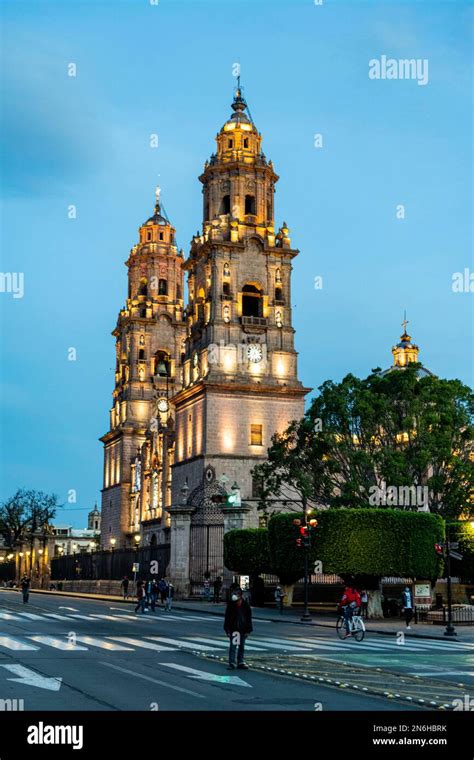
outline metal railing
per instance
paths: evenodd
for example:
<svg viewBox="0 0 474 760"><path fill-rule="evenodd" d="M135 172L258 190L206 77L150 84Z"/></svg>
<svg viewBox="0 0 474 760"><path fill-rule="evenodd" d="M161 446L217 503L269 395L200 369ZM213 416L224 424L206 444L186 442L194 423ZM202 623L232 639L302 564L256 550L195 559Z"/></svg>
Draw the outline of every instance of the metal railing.
<svg viewBox="0 0 474 760"><path fill-rule="evenodd" d="M417 623L424 624L439 625L446 626L448 622L448 610L445 606L440 609L420 609L417 607L415 611L415 619ZM474 625L474 606L457 606L453 605L452 612L452 623L457 626L462 625Z"/></svg>

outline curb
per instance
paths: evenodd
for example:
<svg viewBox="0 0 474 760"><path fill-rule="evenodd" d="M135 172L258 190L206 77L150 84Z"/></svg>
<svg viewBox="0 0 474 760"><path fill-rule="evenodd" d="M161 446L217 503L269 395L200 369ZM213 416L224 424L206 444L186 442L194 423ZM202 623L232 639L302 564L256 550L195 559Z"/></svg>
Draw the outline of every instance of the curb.
<svg viewBox="0 0 474 760"><path fill-rule="evenodd" d="M404 697L399 694L386 691L384 692L368 687L361 687L343 680L339 680L313 675L303 674L290 670L252 663L251 670L258 670L277 675L283 676L302 681L317 683L322 686L344 689L351 691L358 691L362 694L379 697L383 697L394 700L400 703L407 703L416 705L427 709L431 711L441 711L454 710L453 706L448 703L441 703L408 696ZM205 659L215 660L224 663L228 660L226 658L218 655L205 655L197 650L194 654Z"/></svg>

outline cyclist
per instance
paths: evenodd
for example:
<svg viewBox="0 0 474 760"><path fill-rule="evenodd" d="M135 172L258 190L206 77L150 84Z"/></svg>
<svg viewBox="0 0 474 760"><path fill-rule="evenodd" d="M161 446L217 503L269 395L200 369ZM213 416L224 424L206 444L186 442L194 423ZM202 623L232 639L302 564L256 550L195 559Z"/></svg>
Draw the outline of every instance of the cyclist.
<svg viewBox="0 0 474 760"><path fill-rule="evenodd" d="M351 586L347 585L344 590L339 607L343 613L346 630L346 634L345 639L351 635L350 628L353 615L356 609L361 607L361 600L359 592Z"/></svg>

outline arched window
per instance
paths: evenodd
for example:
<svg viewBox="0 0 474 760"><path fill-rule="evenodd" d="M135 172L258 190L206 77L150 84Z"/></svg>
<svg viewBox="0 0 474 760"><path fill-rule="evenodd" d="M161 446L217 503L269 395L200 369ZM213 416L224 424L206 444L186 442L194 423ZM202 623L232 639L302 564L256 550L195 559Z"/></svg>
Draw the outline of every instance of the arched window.
<svg viewBox="0 0 474 760"><path fill-rule="evenodd" d="M167 280L165 279L159 279L158 288L158 295L163 296L167 295Z"/></svg>
<svg viewBox="0 0 474 760"><path fill-rule="evenodd" d="M140 318L146 318L146 307L142 307L140 310Z"/></svg>
<svg viewBox="0 0 474 760"><path fill-rule="evenodd" d="M169 354L164 351L156 351L154 359L154 375L158 375L164 377L169 376L170 363L169 362Z"/></svg>
<svg viewBox="0 0 474 760"><path fill-rule="evenodd" d="M229 196L228 194L223 196L221 204L221 214L229 214L231 210L230 203L230 194Z"/></svg>
<svg viewBox="0 0 474 760"><path fill-rule="evenodd" d="M255 215L256 213L256 205L255 196L251 195L246 195L245 198L245 214L248 215Z"/></svg>
<svg viewBox="0 0 474 760"><path fill-rule="evenodd" d="M281 301L282 299L282 291L281 287L276 287L275 290L275 301Z"/></svg>
<svg viewBox="0 0 474 760"><path fill-rule="evenodd" d="M230 284L228 281L224 281L223 284L223 294L226 295L230 295Z"/></svg>
<svg viewBox="0 0 474 760"><path fill-rule="evenodd" d="M139 355L138 357L139 361L144 361L145 359L145 353L144 349L140 349L139 351Z"/></svg>
<svg viewBox="0 0 474 760"><path fill-rule="evenodd" d="M152 240L152 230L147 230L146 233L146 238L147 242L148 242Z"/></svg>
<svg viewBox="0 0 474 760"><path fill-rule="evenodd" d="M263 298L262 291L253 285L244 285L242 293L242 315L245 316L261 317L263 310Z"/></svg>
<svg viewBox="0 0 474 760"><path fill-rule="evenodd" d="M229 149L233 148L233 141L234 140L230 139L228 141L228 147Z"/></svg>
<svg viewBox="0 0 474 760"><path fill-rule="evenodd" d="M179 301L182 297L182 289L180 284L177 284L176 287L176 297Z"/></svg>
<svg viewBox="0 0 474 760"><path fill-rule="evenodd" d="M244 149L247 149L249 146L249 139L244 137L243 144Z"/></svg>
<svg viewBox="0 0 474 760"><path fill-rule="evenodd" d="M148 291L147 280L146 278L142 278L140 281L138 293L140 295L144 295L144 296L148 295Z"/></svg>

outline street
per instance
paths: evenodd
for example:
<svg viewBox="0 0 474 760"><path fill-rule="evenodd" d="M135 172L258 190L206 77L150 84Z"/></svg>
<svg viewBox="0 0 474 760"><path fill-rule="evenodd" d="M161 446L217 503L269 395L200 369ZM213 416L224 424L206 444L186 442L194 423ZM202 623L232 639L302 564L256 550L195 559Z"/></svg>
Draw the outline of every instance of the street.
<svg viewBox="0 0 474 760"><path fill-rule="evenodd" d="M136 614L131 604L32 593L26 606L18 592L2 589L0 597L0 700L24 700L20 709L36 711L54 710L83 711L295 711L340 710L390 711L435 709L444 704L451 710L453 700L472 688L474 677L474 644L428 640L410 640L399 646L395 637L369 633L363 642L337 640L334 629L266 621L254 608L254 629L245 651L250 670L226 670L227 641L221 616L178 609L168 613L158 606L156 613Z"/></svg>

